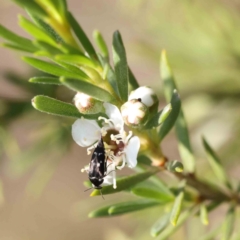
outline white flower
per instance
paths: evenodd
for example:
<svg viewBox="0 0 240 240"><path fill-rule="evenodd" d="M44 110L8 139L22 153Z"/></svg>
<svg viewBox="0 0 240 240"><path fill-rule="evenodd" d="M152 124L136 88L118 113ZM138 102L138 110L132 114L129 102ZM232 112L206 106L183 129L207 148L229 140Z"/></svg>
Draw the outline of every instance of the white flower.
<svg viewBox="0 0 240 240"><path fill-rule="evenodd" d="M121 106L121 111L125 124L132 127L139 127L145 124L148 118L148 115L149 111L147 106L143 104L140 100L136 99L132 99L125 103Z"/></svg>
<svg viewBox="0 0 240 240"><path fill-rule="evenodd" d="M141 99L141 102L144 104L148 107L150 107L154 105L154 103L158 102L158 100L157 96L153 90L149 87L146 86L142 86L131 92L128 99L129 101L133 99Z"/></svg>
<svg viewBox="0 0 240 240"><path fill-rule="evenodd" d="M121 114L118 108L114 105L107 103L103 104L108 119L99 116L99 120L103 120L101 128L95 120L89 120L82 118L75 121L72 127L72 135L75 142L80 146L89 148L87 150L90 155L90 150L96 147L96 144L102 136L103 138L105 148L105 152L108 164L107 171L107 175L104 179L104 184L108 183L113 184L113 187L116 188L116 184L115 169L122 169L126 165L131 168L134 168L137 164L137 156L140 146L140 139L136 136L132 137L132 133L131 131L127 134L124 130L124 122Z"/></svg>

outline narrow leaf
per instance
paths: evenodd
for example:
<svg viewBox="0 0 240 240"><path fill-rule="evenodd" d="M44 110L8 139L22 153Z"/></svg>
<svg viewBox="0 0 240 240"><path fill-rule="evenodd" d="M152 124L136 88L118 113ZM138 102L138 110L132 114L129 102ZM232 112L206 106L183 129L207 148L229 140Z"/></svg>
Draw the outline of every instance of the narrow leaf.
<svg viewBox="0 0 240 240"><path fill-rule="evenodd" d="M25 45L17 45L9 43L5 43L1 44L1 46L11 49L19 51L27 52L32 53L36 52L34 51L36 50L32 51L34 50L27 48L29 47L25 47Z"/></svg>
<svg viewBox="0 0 240 240"><path fill-rule="evenodd" d="M64 102L45 96L39 95L40 96L35 96L32 100L32 104L34 108L42 112L44 112L50 114L61 116L72 117L79 118L83 117L87 119L96 119L101 115L99 114L94 114L84 115L80 113L74 105Z"/></svg>
<svg viewBox="0 0 240 240"><path fill-rule="evenodd" d="M51 59L55 62L66 69L67 70L72 73L75 73L78 77L78 79L84 80L88 81L86 80L90 80L89 79L88 75L84 72L78 67L72 64L70 64L66 62L54 59Z"/></svg>
<svg viewBox="0 0 240 240"><path fill-rule="evenodd" d="M172 235L180 226L184 224L189 217L195 214L196 210L194 207L191 207L191 208L183 212L179 218L178 223L176 226L170 225L169 225L162 231L157 239L160 240L164 240L168 239L168 237Z"/></svg>
<svg viewBox="0 0 240 240"><path fill-rule="evenodd" d="M98 55L99 59L103 69L104 69L103 78L103 79L107 79L110 84L114 90L117 95L119 95L118 86L117 87L116 77L115 73L109 63L100 55Z"/></svg>
<svg viewBox="0 0 240 240"><path fill-rule="evenodd" d="M172 109L169 115L163 123L160 129L159 133L159 137L161 141L163 140L166 135L167 135L174 125L178 117L180 111L181 105L180 97L179 96L176 90L174 90L173 93L172 97L171 102Z"/></svg>
<svg viewBox="0 0 240 240"><path fill-rule="evenodd" d="M35 40L34 45L43 50L45 50L49 53L53 55L60 54L62 53L61 50L60 50L57 48L45 42L41 41L36 41Z"/></svg>
<svg viewBox="0 0 240 240"><path fill-rule="evenodd" d="M124 214L131 212L142 210L150 207L158 205L159 203L155 201L143 200L139 200L135 201L125 202L120 203L112 204L90 212L88 216L91 218L95 217L99 217L112 216Z"/></svg>
<svg viewBox="0 0 240 240"><path fill-rule="evenodd" d="M166 203L170 202L174 200L174 196L173 195L169 195L164 192L162 192L155 188L149 187L145 187L137 186L131 189L132 193L136 195L141 197L153 199L158 201L162 203Z"/></svg>
<svg viewBox="0 0 240 240"><path fill-rule="evenodd" d="M54 40L54 42L56 42L59 46L62 42L63 44L63 40L62 38L49 24L44 21L43 20L43 19L31 14L30 12L29 14L34 23L46 34Z"/></svg>
<svg viewBox="0 0 240 240"><path fill-rule="evenodd" d="M116 215L125 214L130 212L137 211L148 208L154 206L159 205L159 202L155 201L151 201L147 200L143 199L145 200L141 200L129 202L115 204L108 209L108 211L109 215L113 216Z"/></svg>
<svg viewBox="0 0 240 240"><path fill-rule="evenodd" d="M152 237L157 237L167 226L169 222L170 214L171 213L168 213L164 214L161 218L160 217L157 221L152 227L150 233Z"/></svg>
<svg viewBox="0 0 240 240"><path fill-rule="evenodd" d="M225 171L222 165L218 156L217 155L208 143L204 137L202 139L205 150L207 154L207 159L214 173L220 182L227 186L227 187L231 189L230 183L229 182Z"/></svg>
<svg viewBox="0 0 240 240"><path fill-rule="evenodd" d="M94 49L94 48L89 40L87 36L79 24L74 17L69 11L68 13L68 19L71 26L76 36L88 54L89 56L95 60L98 60L97 55Z"/></svg>
<svg viewBox="0 0 240 240"><path fill-rule="evenodd" d="M30 21L24 17L23 16L19 16L19 25L27 32L38 40L40 40L49 43L49 44L54 46L57 47L57 43L47 34L40 28Z"/></svg>
<svg viewBox="0 0 240 240"><path fill-rule="evenodd" d="M61 78L61 82L66 86L73 90L85 93L86 94L93 97L94 98L104 102L112 102L114 101L113 97L110 93L103 89L97 86L85 81L73 79L63 78Z"/></svg>
<svg viewBox="0 0 240 240"><path fill-rule="evenodd" d="M67 55L68 54L61 54L63 55L58 55L54 58L57 60L59 60L67 62L73 64L87 66L93 68L95 68L99 65L96 62L83 55L75 55L71 54Z"/></svg>
<svg viewBox="0 0 240 240"><path fill-rule="evenodd" d="M35 14L40 17L45 18L43 17L48 17L46 12L34 1L24 0L12 0L15 2L25 9Z"/></svg>
<svg viewBox="0 0 240 240"><path fill-rule="evenodd" d="M184 197L184 192L185 182L182 182L180 187L179 192L175 199L172 209L170 218L170 222L171 222L173 226L176 226L181 210L182 206L182 204Z"/></svg>
<svg viewBox="0 0 240 240"><path fill-rule="evenodd" d="M123 102L126 102L128 99L128 86L129 78L128 67L125 49L124 47L120 33L117 31L115 31L113 37L113 59L116 76L116 79L119 93L121 98Z"/></svg>
<svg viewBox="0 0 240 240"><path fill-rule="evenodd" d="M172 110L172 108L171 104L169 104L166 106L160 111L150 119L144 127L146 129L150 129L154 127L157 127L163 123L167 118Z"/></svg>
<svg viewBox="0 0 240 240"><path fill-rule="evenodd" d="M89 218L104 217L109 216L108 209L109 211L110 206L104 206L106 207L102 207L93 211L91 211L88 215Z"/></svg>
<svg viewBox="0 0 240 240"><path fill-rule="evenodd" d="M121 178L117 180L117 188L113 190L113 186L106 186L102 188L102 194L107 195L105 194L110 194L122 191L126 189L130 188L135 185L147 179L159 171L159 169L153 169L142 173L138 173L133 175ZM94 190L91 194L91 196L95 196L100 195L100 192L98 190Z"/></svg>
<svg viewBox="0 0 240 240"><path fill-rule="evenodd" d="M225 218L223 226L223 230L221 240L230 240L234 230L235 216L236 212L235 214L235 208L234 204L232 204L229 209Z"/></svg>
<svg viewBox="0 0 240 240"><path fill-rule="evenodd" d="M59 76L63 76L73 78L81 78L82 80L82 76L80 76L77 74L69 71L63 68L62 67L55 64L50 63L45 61L34 58L28 57L23 57L23 60L32 66L44 72L54 75Z"/></svg>
<svg viewBox="0 0 240 240"><path fill-rule="evenodd" d="M97 45L100 50L101 54L108 63L109 60L109 54L108 50L107 45L101 34L98 30L96 30L93 32L93 36Z"/></svg>
<svg viewBox="0 0 240 240"><path fill-rule="evenodd" d="M178 118L175 124L175 128L177 137L178 139L179 151L181 158L185 167L186 171L190 172L194 172L195 166L195 160L193 154L192 148L190 142L188 130L186 121L182 110L180 110ZM161 76L164 84L164 92L166 100L169 102L171 97L172 93L177 87L175 83L171 68L170 68L165 51L163 51L161 57L161 64L160 68L161 72Z"/></svg>
<svg viewBox="0 0 240 240"><path fill-rule="evenodd" d="M32 42L29 39L19 36L6 28L0 24L0 36L8 41L12 42L16 47L21 47L28 50L28 52L33 52L38 50L38 48L34 46Z"/></svg>
<svg viewBox="0 0 240 240"><path fill-rule="evenodd" d="M46 84L61 85L62 85L62 84L59 79L60 78L48 77L32 77L34 78L30 78L29 81L29 82L33 83Z"/></svg>
<svg viewBox="0 0 240 240"><path fill-rule="evenodd" d="M201 221L204 225L208 225L209 224L208 213L206 205L203 203L200 208L200 217Z"/></svg>
<svg viewBox="0 0 240 240"><path fill-rule="evenodd" d="M54 8L56 10L52 13L57 13L61 15L63 17L65 17L67 12L67 5L66 0L49 0L48 3L49 1Z"/></svg>

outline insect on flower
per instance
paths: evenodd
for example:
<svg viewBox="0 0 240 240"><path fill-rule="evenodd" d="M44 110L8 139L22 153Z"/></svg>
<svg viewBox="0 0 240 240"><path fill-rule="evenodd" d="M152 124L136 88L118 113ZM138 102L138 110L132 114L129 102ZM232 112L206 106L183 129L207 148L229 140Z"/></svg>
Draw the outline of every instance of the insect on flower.
<svg viewBox="0 0 240 240"><path fill-rule="evenodd" d="M113 185L113 188L117 188L116 181L116 169L122 169L125 165L133 169L137 164L137 156L140 146L140 139L136 136L132 136L132 132L126 133L124 130L124 122L121 113L117 107L108 103L104 103L105 112L108 118L100 117L97 119L101 122L100 126L96 120L90 120L82 118L75 121L72 127L72 134L73 138L77 144L83 147L88 147L87 151L89 155L92 149L94 149L91 161L89 166L82 170L87 172L89 174L89 178L93 185L93 188L100 187L103 185ZM100 160L104 153L105 164L101 165Z"/></svg>
<svg viewBox="0 0 240 240"><path fill-rule="evenodd" d="M104 177L106 176L107 172L107 164L106 160L104 144L102 138L101 138L98 143L92 155L91 161L90 162L89 167L87 171L88 172L89 180L91 181L93 188L97 189L99 189L101 193L102 186L101 186L104 181ZM85 191L92 189L92 188L90 188Z"/></svg>

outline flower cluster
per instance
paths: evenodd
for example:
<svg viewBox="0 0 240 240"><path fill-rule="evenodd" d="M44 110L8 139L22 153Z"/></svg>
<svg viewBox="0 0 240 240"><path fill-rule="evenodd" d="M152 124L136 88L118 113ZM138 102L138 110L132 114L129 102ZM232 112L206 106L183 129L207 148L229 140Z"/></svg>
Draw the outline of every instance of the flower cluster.
<svg viewBox="0 0 240 240"><path fill-rule="evenodd" d="M104 177L103 185L112 185L116 189L116 169L122 169L125 165L133 169L137 164L137 157L140 146L140 139L136 136L132 136L132 131L126 132L124 129L124 123L131 127L137 127L141 126L146 122L149 115L149 110L156 102L156 96L152 89L147 87L140 87L134 91L129 95L129 99L121 108L121 113L116 106L109 103L103 103L104 110L108 118L103 117L99 117L98 121L94 120L89 120L82 118L75 121L72 127L72 135L75 142L82 147L87 147L88 154L91 154L91 150L96 149L97 144L102 137L104 145L107 166L107 171ZM74 99L75 104L79 111L88 106L91 108L95 108L91 97L85 94L77 93ZM89 172L89 166L84 168L83 171Z"/></svg>
<svg viewBox="0 0 240 240"><path fill-rule="evenodd" d="M72 127L72 135L74 140L79 146L83 147L87 147L88 154L90 154L92 149L96 147L96 142L98 142L101 137L103 138L107 163L107 175L104 179L104 184L113 184L113 187L116 188L116 178L115 169L122 169L126 165L131 168L134 168L137 164L137 156L140 146L140 139L136 136L132 137L132 132L127 133L124 129L124 122L121 114L117 107L109 103L104 103L103 105L105 109L106 114L108 118L101 117L97 120L101 121L101 126L99 126L98 122L94 120L89 120L82 118L75 121ZM84 169L88 172L88 167Z"/></svg>

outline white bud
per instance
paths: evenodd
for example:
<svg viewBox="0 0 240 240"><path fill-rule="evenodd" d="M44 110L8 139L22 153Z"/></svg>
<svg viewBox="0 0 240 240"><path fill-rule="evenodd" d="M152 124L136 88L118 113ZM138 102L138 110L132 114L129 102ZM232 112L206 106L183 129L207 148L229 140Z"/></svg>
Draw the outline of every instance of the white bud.
<svg viewBox="0 0 240 240"><path fill-rule="evenodd" d="M148 118L148 114L149 112L148 107L144 104L142 103L140 99L133 99L129 101L122 105L121 110L121 111L125 124L132 127L137 127L141 126L145 124Z"/></svg>
<svg viewBox="0 0 240 240"><path fill-rule="evenodd" d="M149 87L145 86L141 86L143 87L140 87L130 93L128 100L137 99L141 99L141 102L144 104L148 107L150 107L154 105L158 100L157 96L153 90Z"/></svg>
<svg viewBox="0 0 240 240"><path fill-rule="evenodd" d="M79 111L80 112L86 114L93 114L97 113L101 111L103 106L101 101L99 101L86 94L79 92L75 95L73 102L74 100L74 102L75 105Z"/></svg>

